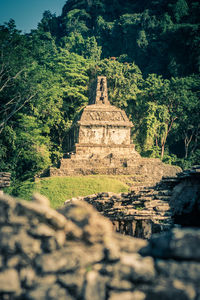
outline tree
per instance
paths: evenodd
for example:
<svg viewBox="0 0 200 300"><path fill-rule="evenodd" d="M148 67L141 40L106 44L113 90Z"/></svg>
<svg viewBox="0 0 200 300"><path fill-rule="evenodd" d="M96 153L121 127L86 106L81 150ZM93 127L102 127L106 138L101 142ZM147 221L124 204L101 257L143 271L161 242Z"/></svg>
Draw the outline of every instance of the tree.
<svg viewBox="0 0 200 300"><path fill-rule="evenodd" d="M6 25L0 26L0 104L0 134L3 131L8 121L18 112L30 102L34 98L37 93L34 86L30 83L28 74L31 73L34 68L33 61L27 57L29 57L28 52L25 46L26 42L26 38L20 34L20 32L16 29L14 21L10 20ZM22 55L18 55L19 52Z"/></svg>
<svg viewBox="0 0 200 300"><path fill-rule="evenodd" d="M24 180L32 177L33 176L38 175L44 170L49 167L51 163L50 158L49 145L50 141L49 137L45 134L44 129L44 125L41 121L39 123L37 118L33 116L29 116L25 114L20 114L18 121L18 127L16 131L15 147L16 147L14 160L16 165L16 172L17 177Z"/></svg>
<svg viewBox="0 0 200 300"><path fill-rule="evenodd" d="M200 91L200 81L199 76L194 75L189 77L178 79L173 79L172 85L178 89L180 93L180 102L179 106L182 107L179 114L179 117L175 131L174 141L173 142L182 140L184 145L184 154L185 160L196 152L199 148L200 144L200 125L199 121L200 117L200 103L199 99Z"/></svg>
<svg viewBox="0 0 200 300"><path fill-rule="evenodd" d="M185 145L185 157L188 157L188 146L194 144L191 148L193 152L198 148L199 132L199 94L200 84L198 76L194 76L182 78L173 78L170 80L164 80L161 76L158 77L152 74L144 82L142 91L137 98L137 107L139 111L138 115L140 120L139 120L138 124L140 124L138 140L145 152L151 150L154 146L159 147L161 160L163 159L166 146L167 144L172 149L176 139L182 140ZM167 142L170 136L174 137L168 144ZM176 154L181 155L181 150Z"/></svg>
<svg viewBox="0 0 200 300"><path fill-rule="evenodd" d="M74 9L70 11L69 11L65 17L63 17L62 22L62 26L64 35L68 35L73 32L74 33L80 33L84 35L85 34L89 31L87 24L90 19L90 15L83 9Z"/></svg>
<svg viewBox="0 0 200 300"><path fill-rule="evenodd" d="M199 24L200 8L199 1L175 0L169 2L165 0L159 1L147 1L143 0L139 1L103 0L88 1L84 0L79 1L75 1L68 0L63 9L62 17L57 18L63 25L62 37L67 37L71 34L81 33L84 38L95 37L99 47L102 47L102 58L117 57L121 55L125 55L141 69L142 73L146 76L150 73L155 73L162 75L166 78L173 76L188 76L199 71Z"/></svg>
<svg viewBox="0 0 200 300"><path fill-rule="evenodd" d="M52 59L50 51L48 56L44 50L49 43L50 39L42 40L40 44L37 37L39 36L34 32L29 36L22 35L16 30L14 22L10 21L9 23L0 27L1 50L0 65L0 108L1 112L0 117L0 143L2 150L0 154L3 159L1 166L2 172L8 165L15 175L20 177L29 172L29 176L33 176L48 165L43 163L43 159L50 164L49 156L52 143L44 141L50 141L50 133L52 124L59 122L60 109L61 95L62 91L58 85L59 78L52 73ZM39 139L35 143L32 135L35 131L35 140ZM30 126L29 135L26 133ZM37 51L41 53L39 59ZM40 130L37 129L40 123ZM29 160L29 163L22 163Z"/></svg>
<svg viewBox="0 0 200 300"><path fill-rule="evenodd" d="M137 43L140 48L146 48L148 45L148 41L146 37L146 34L144 30L141 30L138 35Z"/></svg>
<svg viewBox="0 0 200 300"><path fill-rule="evenodd" d="M174 16L176 21L179 22L183 17L188 15L189 11L189 8L187 2L184 0L178 0L173 6L172 4L172 8Z"/></svg>
<svg viewBox="0 0 200 300"><path fill-rule="evenodd" d="M84 58L89 59L96 61L99 61L101 56L101 47L99 47L95 38L96 37L89 37L84 39L81 33L72 33L68 36L63 38L62 41L62 47L72 53L72 52L84 57Z"/></svg>

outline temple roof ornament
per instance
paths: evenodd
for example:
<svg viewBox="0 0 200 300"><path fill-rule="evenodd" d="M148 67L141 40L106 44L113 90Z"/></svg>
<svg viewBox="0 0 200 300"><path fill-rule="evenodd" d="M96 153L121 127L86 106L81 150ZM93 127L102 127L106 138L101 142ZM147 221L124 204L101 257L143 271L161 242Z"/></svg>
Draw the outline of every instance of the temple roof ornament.
<svg viewBox="0 0 200 300"><path fill-rule="evenodd" d="M90 100L90 103L88 104L105 105L110 105L110 103L108 99L107 82L107 78L104 76L98 76L96 82L95 81L96 88L93 89L94 92Z"/></svg>
<svg viewBox="0 0 200 300"><path fill-rule="evenodd" d="M92 90L92 94L89 101L89 105L85 107L82 113L78 122L79 125L114 125L120 127L120 126L129 127L134 127L132 123L128 118L125 112L119 108L115 106L111 105L108 99L107 80L106 76L98 76L93 86Z"/></svg>

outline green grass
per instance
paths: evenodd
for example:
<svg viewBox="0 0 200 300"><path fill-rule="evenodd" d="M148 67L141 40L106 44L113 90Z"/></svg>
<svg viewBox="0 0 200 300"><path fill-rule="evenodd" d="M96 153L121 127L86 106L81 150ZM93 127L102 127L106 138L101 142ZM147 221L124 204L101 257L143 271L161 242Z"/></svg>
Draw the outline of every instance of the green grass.
<svg viewBox="0 0 200 300"><path fill-rule="evenodd" d="M129 187L126 183L121 181L119 176L113 176L93 175L95 176L73 177L54 177L39 179L35 182L25 181L14 190L10 190L10 193L23 199L30 200L33 193L36 191L43 195L47 196L50 200L52 208L56 208L62 206L65 200L69 199L73 197L90 195L101 192L112 192L116 193L127 192Z"/></svg>

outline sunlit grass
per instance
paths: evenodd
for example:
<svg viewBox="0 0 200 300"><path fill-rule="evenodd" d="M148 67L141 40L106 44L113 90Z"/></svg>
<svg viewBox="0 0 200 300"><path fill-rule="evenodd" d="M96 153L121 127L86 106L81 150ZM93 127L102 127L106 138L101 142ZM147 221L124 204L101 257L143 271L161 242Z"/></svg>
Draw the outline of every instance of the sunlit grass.
<svg viewBox="0 0 200 300"><path fill-rule="evenodd" d="M52 207L56 208L64 204L65 200L69 199L73 197L90 195L101 192L115 192L113 193L127 192L129 188L127 184L120 180L120 176L116 177L112 176L94 175L95 176L71 177L54 177L39 179L35 182L26 181L21 184L21 186L18 186L17 192L17 196L26 200L30 200L32 195L36 191L45 196L49 198Z"/></svg>

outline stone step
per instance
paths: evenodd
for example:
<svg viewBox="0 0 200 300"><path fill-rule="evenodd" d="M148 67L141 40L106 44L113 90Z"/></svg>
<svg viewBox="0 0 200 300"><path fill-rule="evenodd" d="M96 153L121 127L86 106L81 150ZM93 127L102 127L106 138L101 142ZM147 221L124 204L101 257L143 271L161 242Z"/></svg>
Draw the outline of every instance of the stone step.
<svg viewBox="0 0 200 300"><path fill-rule="evenodd" d="M146 208L150 208L160 206L168 206L169 208L169 204L160 200L153 200L149 202L145 202L144 204Z"/></svg>
<svg viewBox="0 0 200 300"><path fill-rule="evenodd" d="M163 206L165 205L160 205L162 206L155 206L154 209L155 211L160 212L165 212L170 210L170 209L169 205Z"/></svg>
<svg viewBox="0 0 200 300"><path fill-rule="evenodd" d="M171 196L172 195L172 191L171 190L167 190L166 189L162 190L159 190L157 194L159 195L157 196Z"/></svg>
<svg viewBox="0 0 200 300"><path fill-rule="evenodd" d="M156 199L164 201L169 201L171 197L172 196L167 196L161 195L163 196L155 195L154 194L154 199Z"/></svg>

